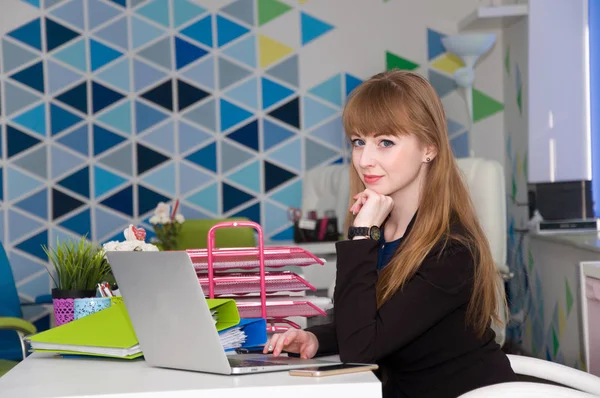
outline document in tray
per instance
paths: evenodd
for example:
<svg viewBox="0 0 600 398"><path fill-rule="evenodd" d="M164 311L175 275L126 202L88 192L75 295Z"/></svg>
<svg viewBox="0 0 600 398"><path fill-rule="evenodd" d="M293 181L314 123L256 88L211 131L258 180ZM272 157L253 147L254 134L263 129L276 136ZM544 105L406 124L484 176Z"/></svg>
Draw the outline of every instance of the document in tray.
<svg viewBox="0 0 600 398"><path fill-rule="evenodd" d="M266 320L263 318L241 318L239 323L237 325L219 332L220 340L226 352L237 348L250 348L264 345L267 341Z"/></svg>

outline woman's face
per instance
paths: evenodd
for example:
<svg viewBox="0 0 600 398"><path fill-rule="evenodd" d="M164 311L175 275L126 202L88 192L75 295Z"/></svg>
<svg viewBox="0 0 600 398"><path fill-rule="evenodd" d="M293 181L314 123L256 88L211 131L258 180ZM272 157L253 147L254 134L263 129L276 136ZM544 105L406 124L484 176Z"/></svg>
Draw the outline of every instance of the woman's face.
<svg viewBox="0 0 600 398"><path fill-rule="evenodd" d="M367 188L383 195L390 196L410 185L418 178L422 163L426 161L426 149L413 134L394 136L364 136L353 134L351 138L353 148L352 155L353 164L359 176Z"/></svg>

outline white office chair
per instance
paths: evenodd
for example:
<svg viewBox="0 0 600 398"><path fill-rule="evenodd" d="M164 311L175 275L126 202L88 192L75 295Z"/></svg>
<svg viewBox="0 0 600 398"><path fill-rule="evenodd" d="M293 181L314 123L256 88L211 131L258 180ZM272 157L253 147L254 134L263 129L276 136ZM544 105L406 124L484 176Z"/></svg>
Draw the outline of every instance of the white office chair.
<svg viewBox="0 0 600 398"><path fill-rule="evenodd" d="M496 161L479 158L464 158L458 160L458 164L464 175L476 211L491 248L492 255L499 271L498 281L500 290L504 293L504 286L503 279L508 277L510 271L506 265L507 238L506 233L506 206L505 179L502 166ZM321 212L328 209L335 209L339 217L338 223L341 231L344 230L344 219L348 210L349 200L349 190L348 165L335 165L314 169L305 176L302 209L306 211L314 209ZM319 275L308 275L318 286L324 285L328 286L328 296L332 297L335 284L335 274L331 269L317 270L315 266L310 272L320 271ZM493 328L497 334L496 341L501 345L505 344L506 328L494 324ZM506 326L506 315L502 310L500 318ZM503 301L503 296L498 298Z"/></svg>
<svg viewBox="0 0 600 398"><path fill-rule="evenodd" d="M542 398L557 397L595 397L600 396L600 378L585 372L556 363L535 358L512 355L507 355L515 374L531 376L559 384L562 386L531 382L518 382L504 383L483 387L461 395L461 398L498 397L538 397Z"/></svg>

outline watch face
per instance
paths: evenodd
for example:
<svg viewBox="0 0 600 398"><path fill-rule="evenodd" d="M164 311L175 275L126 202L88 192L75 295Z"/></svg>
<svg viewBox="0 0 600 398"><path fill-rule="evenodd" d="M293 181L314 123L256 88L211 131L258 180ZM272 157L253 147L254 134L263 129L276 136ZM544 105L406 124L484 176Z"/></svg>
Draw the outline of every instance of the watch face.
<svg viewBox="0 0 600 398"><path fill-rule="evenodd" d="M379 227L375 226L372 226L370 230L370 235L371 239L378 241L380 240L380 231Z"/></svg>

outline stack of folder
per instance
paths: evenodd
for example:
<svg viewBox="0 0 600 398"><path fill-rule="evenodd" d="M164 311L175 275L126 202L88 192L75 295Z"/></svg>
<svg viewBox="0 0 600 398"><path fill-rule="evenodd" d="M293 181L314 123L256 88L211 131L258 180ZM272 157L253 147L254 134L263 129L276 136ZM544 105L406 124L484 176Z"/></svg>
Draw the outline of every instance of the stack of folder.
<svg viewBox="0 0 600 398"><path fill-rule="evenodd" d="M112 303L109 308L37 334L26 337L32 351L43 352L50 352L65 355L82 355L129 359L140 358L143 354L124 303ZM266 322L263 318L251 319L241 318L234 300L228 299L207 299L207 303L224 349L228 351L238 348L249 348L263 345L267 341Z"/></svg>

